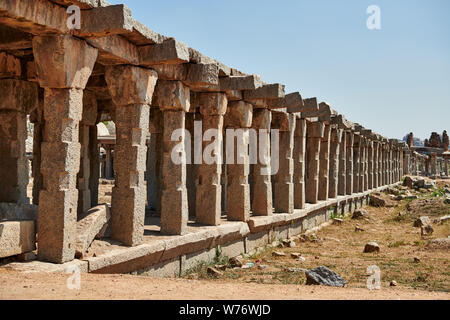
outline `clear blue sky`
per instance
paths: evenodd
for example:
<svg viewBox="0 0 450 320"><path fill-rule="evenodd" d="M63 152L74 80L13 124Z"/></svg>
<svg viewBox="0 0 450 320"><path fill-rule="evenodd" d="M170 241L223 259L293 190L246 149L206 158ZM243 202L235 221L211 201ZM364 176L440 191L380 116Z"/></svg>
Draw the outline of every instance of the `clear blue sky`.
<svg viewBox="0 0 450 320"><path fill-rule="evenodd" d="M172 36L205 54L244 72L260 74L265 82L286 84L286 92L299 91L304 98L316 96L322 101L326 101L349 119L388 137L401 138L410 131L422 139L429 137L432 131L450 130L450 0L444 0L307 0L238 0L166 0L162 1L136 0L109 0L113 4L123 3L132 9L134 17L155 31L167 36ZM367 30L367 7L373 4L381 8L381 30Z"/></svg>

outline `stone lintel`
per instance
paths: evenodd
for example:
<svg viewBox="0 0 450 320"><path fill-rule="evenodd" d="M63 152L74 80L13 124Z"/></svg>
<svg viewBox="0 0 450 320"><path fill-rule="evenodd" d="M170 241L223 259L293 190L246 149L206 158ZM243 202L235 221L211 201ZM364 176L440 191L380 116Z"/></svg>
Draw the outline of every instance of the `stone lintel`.
<svg viewBox="0 0 450 320"><path fill-rule="evenodd" d="M262 82L261 78L257 75L250 75L246 76L239 76L221 77L219 80L219 85L220 91L225 91L240 90L238 91L247 90L254 90L259 88L262 86Z"/></svg>
<svg viewBox="0 0 450 320"><path fill-rule="evenodd" d="M272 111L272 116L271 129L276 129L280 131L285 132L290 131L290 114L283 112L276 111Z"/></svg>
<svg viewBox="0 0 450 320"><path fill-rule="evenodd" d="M301 112L305 109L303 109L304 105L303 100L299 92L293 92L295 93L286 94L285 97L271 100L268 101L268 106L270 109L274 109L287 108L287 112L292 113L296 113Z"/></svg>
<svg viewBox="0 0 450 320"><path fill-rule="evenodd" d="M0 100L0 110L11 110L29 114L33 110L38 106L38 87L36 83L26 81L10 79L0 80L0 92L2 93L2 97Z"/></svg>
<svg viewBox="0 0 450 320"><path fill-rule="evenodd" d="M200 113L204 116L223 116L227 111L227 103L228 103L226 94L222 93L197 93L195 102L191 102L192 106L195 103L195 108L199 107Z"/></svg>

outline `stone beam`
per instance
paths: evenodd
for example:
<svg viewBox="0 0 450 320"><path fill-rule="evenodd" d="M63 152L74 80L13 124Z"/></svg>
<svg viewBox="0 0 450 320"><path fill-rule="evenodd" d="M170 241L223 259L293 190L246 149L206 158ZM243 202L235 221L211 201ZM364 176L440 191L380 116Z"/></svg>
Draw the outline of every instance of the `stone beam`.
<svg viewBox="0 0 450 320"><path fill-rule="evenodd" d="M28 49L32 48L32 39L33 35L29 33L23 32L19 30L5 26L6 25L0 25L0 50L17 50Z"/></svg>
<svg viewBox="0 0 450 320"><path fill-rule="evenodd" d="M187 45L182 42L178 41L174 39L169 39L159 44L155 44L146 46L142 46L138 48L139 54L139 60L141 65L147 66L151 66L165 64L181 64L189 62L189 50Z"/></svg>
<svg viewBox="0 0 450 320"><path fill-rule="evenodd" d="M273 99L268 101L268 108L273 109L280 109L287 108L287 112L291 113L295 113L302 112L304 109L304 105L303 100L299 92L293 92L295 93L286 94L284 98Z"/></svg>

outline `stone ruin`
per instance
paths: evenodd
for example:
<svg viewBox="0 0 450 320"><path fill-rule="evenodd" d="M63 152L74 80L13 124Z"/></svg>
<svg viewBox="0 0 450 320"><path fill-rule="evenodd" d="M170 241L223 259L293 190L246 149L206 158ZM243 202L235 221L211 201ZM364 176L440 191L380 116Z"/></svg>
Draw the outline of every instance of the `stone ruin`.
<svg viewBox="0 0 450 320"><path fill-rule="evenodd" d="M386 138L350 121L317 98L304 98L297 92L286 94L282 84L266 84L259 76L246 74L210 58L172 38L157 34L132 18L130 10L122 5L110 5L102 0L0 0L0 178L0 258L26 254L37 249L37 259L48 264L77 265L84 272L129 272L137 270L162 274L180 274L197 260L212 258L218 245L230 257L249 252L276 239L296 235L323 223L334 213L346 214L366 203L370 193L399 182L404 174L414 173L414 164L422 160L420 155L398 140ZM271 142L271 131L279 131L279 169L275 175L260 175L260 169L270 169L270 164L249 164L247 153L241 156L245 160L237 164L174 164L170 156L174 147L185 142L183 134L177 142L170 139L173 131L180 128L193 132L195 120L202 120L203 130L218 129L221 133L230 128L241 129L244 134L235 138L245 146L249 146L248 131L266 129L260 138ZM100 145L105 149L104 175L115 178L111 204L98 204ZM29 180L25 147L27 115L34 126L32 163L33 193L32 204L26 193ZM69 29L67 7L73 4L81 8L81 29ZM97 124L103 121L114 121L117 134L98 139ZM102 241L111 245L111 251L86 256L89 246ZM270 147L263 154L270 159Z"/></svg>

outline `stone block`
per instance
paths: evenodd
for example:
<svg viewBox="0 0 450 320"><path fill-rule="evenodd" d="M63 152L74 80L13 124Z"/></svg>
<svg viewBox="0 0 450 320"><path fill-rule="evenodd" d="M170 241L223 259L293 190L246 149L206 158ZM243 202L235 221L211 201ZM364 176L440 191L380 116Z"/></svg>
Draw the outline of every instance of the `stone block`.
<svg viewBox="0 0 450 320"><path fill-rule="evenodd" d="M247 90L254 90L262 86L262 81L260 77L256 75L250 75L248 76L237 76L223 77L219 79L219 83L220 91L225 91L240 90L238 91Z"/></svg>
<svg viewBox="0 0 450 320"><path fill-rule="evenodd" d="M248 90L244 91L244 100L251 102L251 100L258 99L273 99L284 98L285 96L284 89L284 85L278 84L266 84L268 85L263 85L263 86L254 90Z"/></svg>
<svg viewBox="0 0 450 320"><path fill-rule="evenodd" d="M0 110L10 110L17 111L25 113L29 113L38 106L38 87L36 83L25 81L10 79L0 80L0 92L2 92L2 99L0 99Z"/></svg>
<svg viewBox="0 0 450 320"><path fill-rule="evenodd" d="M101 205L91 209L78 220L77 225L76 255L79 259L86 252L98 233L103 229L108 222L110 218L110 209L108 205Z"/></svg>
<svg viewBox="0 0 450 320"><path fill-rule="evenodd" d="M290 130L289 114L283 112L273 111L272 114L271 129L277 129L277 130L286 132Z"/></svg>
<svg viewBox="0 0 450 320"><path fill-rule="evenodd" d="M139 56L140 64L146 66L150 66L162 64L181 64L189 62L189 51L187 45L181 42L174 39L169 39L159 44L155 44L147 46L143 46L139 47Z"/></svg>
<svg viewBox="0 0 450 320"><path fill-rule="evenodd" d="M84 89L87 83L97 59L98 50L88 45L85 41L77 39L68 35L47 35L45 36L37 36L33 38L33 49L40 86L46 88L71 88Z"/></svg>
<svg viewBox="0 0 450 320"><path fill-rule="evenodd" d="M190 88L191 90L198 91L218 91L219 87L219 68L217 64L214 63L210 64L190 64L188 67L188 71L185 82Z"/></svg>
<svg viewBox="0 0 450 320"><path fill-rule="evenodd" d="M184 111L186 112L190 110L190 91L189 87L185 86L181 81L170 81L160 80L157 84L155 90L155 98L154 105L158 106L164 110Z"/></svg>
<svg viewBox="0 0 450 320"><path fill-rule="evenodd" d="M133 104L152 104L152 98L157 80L157 73L152 70L133 66L123 65L121 66L107 66L105 72L105 78L114 103L118 106L123 106Z"/></svg>
<svg viewBox="0 0 450 320"><path fill-rule="evenodd" d="M20 254L36 250L36 230L34 221L10 221L6 222L0 222L0 258L3 258Z"/></svg>

